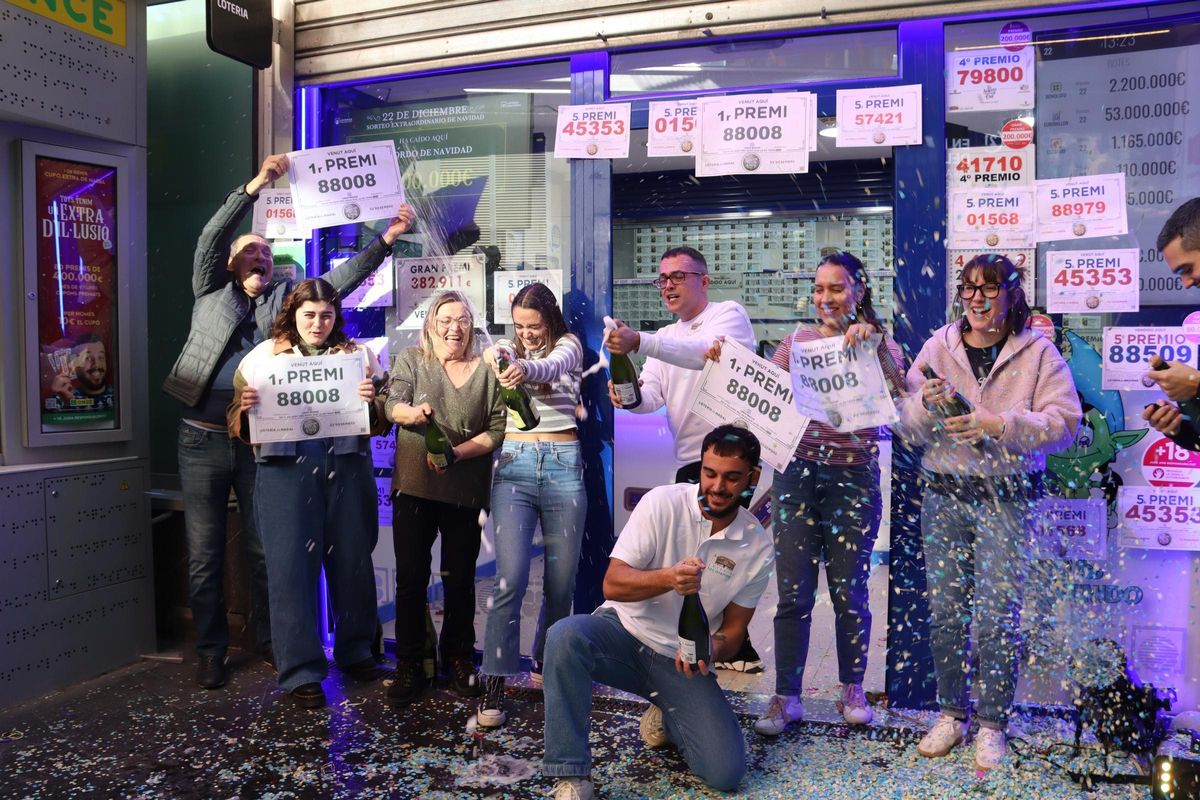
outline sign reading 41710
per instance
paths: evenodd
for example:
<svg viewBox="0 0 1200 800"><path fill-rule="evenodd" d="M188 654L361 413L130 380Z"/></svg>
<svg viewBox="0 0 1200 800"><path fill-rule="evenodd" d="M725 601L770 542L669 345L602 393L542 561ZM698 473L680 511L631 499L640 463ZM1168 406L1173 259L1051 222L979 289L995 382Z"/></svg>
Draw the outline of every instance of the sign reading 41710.
<svg viewBox="0 0 1200 800"><path fill-rule="evenodd" d="M629 150L631 105L627 103L559 106L554 154L556 158L598 159L603 158L627 158Z"/></svg>

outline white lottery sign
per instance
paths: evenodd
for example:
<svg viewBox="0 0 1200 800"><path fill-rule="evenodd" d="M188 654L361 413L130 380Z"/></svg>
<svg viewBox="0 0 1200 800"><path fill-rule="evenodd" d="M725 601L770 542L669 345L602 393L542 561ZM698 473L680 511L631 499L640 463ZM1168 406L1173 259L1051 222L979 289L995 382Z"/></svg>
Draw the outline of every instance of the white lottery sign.
<svg viewBox="0 0 1200 800"><path fill-rule="evenodd" d="M1027 46L1015 52L1003 47L952 53L947 55L947 111L967 111L1033 108L1035 99L1034 62L1034 49Z"/></svg>
<svg viewBox="0 0 1200 800"><path fill-rule="evenodd" d="M391 435L377 436L371 438L371 445L372 467L377 468L393 468L395 464L395 437Z"/></svg>
<svg viewBox="0 0 1200 800"><path fill-rule="evenodd" d="M369 275L348 295L342 301L342 309L388 308L394 306L394 274L392 270L384 266ZM347 258L330 259L330 266L331 270L347 260Z"/></svg>
<svg viewBox="0 0 1200 800"><path fill-rule="evenodd" d="M1134 248L1110 250L1052 251L1046 252L1046 299L1048 313L1098 313L1139 311L1139 285L1140 251Z"/></svg>
<svg viewBox="0 0 1200 800"><path fill-rule="evenodd" d="M1034 245L1035 207L1033 190L1025 187L1013 187L964 191L950 191L949 196L950 213L949 218L948 247L955 249L992 250L998 248L1022 248Z"/></svg>
<svg viewBox="0 0 1200 800"><path fill-rule="evenodd" d="M627 158L629 152L631 103L612 103L607 104L572 105L559 106L554 154L555 158L579 158L584 159L607 158Z"/></svg>
<svg viewBox="0 0 1200 800"><path fill-rule="evenodd" d="M697 103L694 99L682 101L650 101L649 106L647 141L647 155L651 157L660 157L693 155L699 144L699 129L697 111Z"/></svg>
<svg viewBox="0 0 1200 800"><path fill-rule="evenodd" d="M1041 180L1035 182L1037 198L1037 241L1041 242L1127 234L1128 230L1126 210L1125 177L1122 172L1101 175Z"/></svg>
<svg viewBox="0 0 1200 800"><path fill-rule="evenodd" d="M1014 186L1033 186L1035 173L1035 157L1032 149L1017 151L1005 146L997 147L981 147L949 148L948 153L948 183L951 191L962 189L1003 188Z"/></svg>
<svg viewBox="0 0 1200 800"><path fill-rule="evenodd" d="M899 418L878 359L879 334L875 334L866 342L847 349L841 336L828 337L812 341L792 343L790 357L790 376L798 410L811 418L825 423L842 432L891 424Z"/></svg>
<svg viewBox="0 0 1200 800"><path fill-rule="evenodd" d="M1104 561L1107 557L1107 516L1105 502L1102 498L1082 499L1070 499L1047 497L1039 501L1036 513L1036 525L1032 526L1034 556L1038 559Z"/></svg>
<svg viewBox="0 0 1200 800"><path fill-rule="evenodd" d="M1009 259L1018 269L1021 276L1021 284L1028 302L1032 302L1035 297L1036 249L1017 249L1011 250L988 248L987 253L1001 255ZM961 284L963 267L979 254L981 250L948 250L947 255L948 268L946 272L948 306L953 306L956 297L957 286Z"/></svg>
<svg viewBox="0 0 1200 800"><path fill-rule="evenodd" d="M739 174L781 174L807 172L815 106L812 93L777 93L701 98L698 102L701 137L700 153L696 157L696 176Z"/></svg>
<svg viewBox="0 0 1200 800"><path fill-rule="evenodd" d="M390 139L314 149L289 153L291 191L298 227L304 231L344 224L391 218L405 200L394 144Z"/></svg>
<svg viewBox="0 0 1200 800"><path fill-rule="evenodd" d="M721 362L707 361L702 375L691 398L689 411L715 426L728 423L741 424L755 434L762 446L762 459L781 473L791 461L798 443L809 422L795 407L789 378L785 370L758 356L751 350L731 339L726 339L722 346Z"/></svg>
<svg viewBox="0 0 1200 800"><path fill-rule="evenodd" d="M1188 340L1182 327L1110 327L1103 330L1102 371L1102 390L1127 390L1142 391L1154 389L1156 385L1144 377L1150 370L1147 360L1152 356L1157 356L1166 361L1178 361L1193 367L1197 367L1197 345Z"/></svg>
<svg viewBox="0 0 1200 800"><path fill-rule="evenodd" d="M307 239L312 231L301 230L297 227L290 188L276 189L264 188L259 191L258 200L254 203L251 232L270 240L283 239Z"/></svg>
<svg viewBox="0 0 1200 800"><path fill-rule="evenodd" d="M526 286L535 283L541 283L549 288L556 298L561 309L563 304L561 284L561 272L556 270L538 269L528 270L498 270L493 273L493 308L491 322L495 324L513 324L512 305L517 293Z"/></svg>
<svg viewBox="0 0 1200 800"><path fill-rule="evenodd" d="M921 85L906 85L893 87L841 90L836 92L837 126L836 147L853 147L891 145L910 145L922 143Z"/></svg>
<svg viewBox="0 0 1200 800"><path fill-rule="evenodd" d="M389 528L393 526L393 520L391 485L392 478L377 475L374 479L377 491L377 503L378 523L381 528Z"/></svg>
<svg viewBox="0 0 1200 800"><path fill-rule="evenodd" d="M1172 487L1123 487L1118 490L1118 515L1120 527L1120 546L1127 547L1178 550L1200 550L1200 489Z"/></svg>
<svg viewBox="0 0 1200 800"><path fill-rule="evenodd" d="M395 259L398 328L402 330L418 330L423 327L429 301L442 291L453 290L465 295L477 328L485 323L481 316L485 310L485 256L480 253L464 256L442 257L400 258Z"/></svg>
<svg viewBox="0 0 1200 800"><path fill-rule="evenodd" d="M299 441L316 438L369 434L369 406L359 397L358 387L364 376L363 357L359 352L308 357L278 356L260 361L252 374L245 376L249 385L257 390L260 402L249 412L250 434L252 443Z"/></svg>

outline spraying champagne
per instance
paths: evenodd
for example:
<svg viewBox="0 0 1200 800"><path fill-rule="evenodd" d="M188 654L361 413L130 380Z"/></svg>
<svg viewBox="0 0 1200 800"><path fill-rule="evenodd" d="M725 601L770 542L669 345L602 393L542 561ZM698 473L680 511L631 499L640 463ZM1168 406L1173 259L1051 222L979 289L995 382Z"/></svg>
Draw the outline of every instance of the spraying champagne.
<svg viewBox="0 0 1200 800"><path fill-rule="evenodd" d="M637 368L627 354L613 354L610 350L609 370L615 392L621 403L622 407L629 409L635 408L641 404L642 398ZM616 325L611 317L605 316L604 323L606 330L616 330Z"/></svg>
<svg viewBox="0 0 1200 800"><path fill-rule="evenodd" d="M540 417L527 387L522 384L512 388L501 387L501 394L506 407L517 429L521 431L527 431L536 427L540 422ZM497 342L495 349L497 363L500 373L504 372L511 364L515 348L510 341L502 339Z"/></svg>

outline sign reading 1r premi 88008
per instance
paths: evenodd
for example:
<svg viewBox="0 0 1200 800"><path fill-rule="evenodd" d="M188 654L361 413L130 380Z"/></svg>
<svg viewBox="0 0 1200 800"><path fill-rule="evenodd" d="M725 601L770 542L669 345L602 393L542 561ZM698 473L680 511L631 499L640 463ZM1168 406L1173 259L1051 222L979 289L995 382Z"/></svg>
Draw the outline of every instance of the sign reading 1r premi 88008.
<svg viewBox="0 0 1200 800"><path fill-rule="evenodd" d="M306 150L289 153L291 189L298 229L309 230L343 224L391 218L405 200L394 145L390 140L384 140Z"/></svg>

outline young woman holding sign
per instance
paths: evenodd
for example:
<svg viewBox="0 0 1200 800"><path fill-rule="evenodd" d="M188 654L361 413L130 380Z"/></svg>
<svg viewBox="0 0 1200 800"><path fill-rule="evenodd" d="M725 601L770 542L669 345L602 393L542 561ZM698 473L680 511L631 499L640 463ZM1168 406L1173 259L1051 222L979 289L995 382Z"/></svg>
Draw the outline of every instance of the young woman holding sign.
<svg viewBox="0 0 1200 800"><path fill-rule="evenodd" d="M445 614L440 636L441 662L454 690L463 697L479 696L479 684L474 668L475 565L481 544L482 513L489 505L493 450L504 441L506 415L499 382L480 356L473 317L465 298L456 292L443 292L430 300L419 346L402 351L395 359L386 409L389 419L398 423L393 481L393 538L397 579L395 631L397 666L385 700L392 707L405 707L419 696L426 685L422 662L426 630L427 589L431 573L431 549L440 531L442 537L441 562ZM438 451L451 463L441 466L426 441L438 441L443 434L451 452Z"/></svg>
<svg viewBox="0 0 1200 800"><path fill-rule="evenodd" d="M279 684L294 703L311 709L325 705L321 682L327 674L327 663L319 635L317 609L318 574L324 566L336 619L334 657L342 671L361 681L376 677L376 662L370 650L377 623L372 554L379 533L368 434L255 444L257 518L265 552L274 649ZM229 434L250 444L249 411L261 402L259 394L246 380L278 359L292 359L340 353L359 353L366 375L357 387L358 396L368 405L371 435L382 435L391 428L375 386L387 386L371 352L345 336L338 292L322 278L302 281L286 299L273 325L273 337L257 346L243 359L234 377L234 397L228 411ZM312 394L338 392L337 388L319 387Z"/></svg>
<svg viewBox="0 0 1200 800"><path fill-rule="evenodd" d="M539 282L523 287L513 299L512 315L516 332L516 353L498 379L504 387L528 386L540 420L535 429L522 432L513 419L509 420L491 491L496 552L496 577L483 648L484 692L476 720L481 727L495 727L504 724L503 695L506 678L518 674L521 607L528 583L534 533L540 521L545 553L543 569L543 602L533 642L533 681L540 680L546 632L551 625L570 614L587 506L583 480L583 462L575 426L583 357L580 341L569 332L553 291Z"/></svg>
<svg viewBox="0 0 1200 800"><path fill-rule="evenodd" d="M878 460L879 428L865 428L845 434L815 420L809 424L786 471L775 476L771 489L779 600L774 621L776 690L765 713L754 725L758 734L777 736L791 723L803 719L801 692L820 564L823 559L834 612L842 715L851 724L868 724L873 715L861 687L867 664L871 618L868 589L871 553L882 515ZM792 344L840 336L847 347L857 346L874 333L883 334L878 350L879 360L893 394L903 386L900 349L884 332L873 308L866 269L854 255L841 251L825 256L816 273L813 298L820 324L800 327L781 342L772 361L788 371Z"/></svg>
<svg viewBox="0 0 1200 800"><path fill-rule="evenodd" d="M917 747L926 758L944 756L963 739L967 728L970 671L977 676L979 732L974 742L977 768L992 769L1003 759L1006 747L1004 730L1016 685L1025 524L1040 493L1046 455L1071 445L1082 412L1068 367L1053 343L1029 328L1030 310L1021 285L1019 270L1003 255L978 255L964 266L958 293L964 316L940 329L926 342L908 374L909 396L901 407L901 435L925 449L921 465L925 488L921 521L932 623L932 643L941 715ZM975 644L968 642L973 625ZM977 672L969 666L977 658Z"/></svg>

